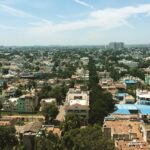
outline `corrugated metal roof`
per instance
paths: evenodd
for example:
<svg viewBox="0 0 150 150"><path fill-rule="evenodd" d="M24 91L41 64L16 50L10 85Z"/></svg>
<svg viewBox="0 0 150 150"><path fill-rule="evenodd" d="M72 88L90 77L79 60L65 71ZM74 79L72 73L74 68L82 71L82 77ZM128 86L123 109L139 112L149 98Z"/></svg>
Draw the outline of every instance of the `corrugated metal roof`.
<svg viewBox="0 0 150 150"><path fill-rule="evenodd" d="M134 84L138 82L135 80L125 80L125 83L128 84Z"/></svg>
<svg viewBox="0 0 150 150"><path fill-rule="evenodd" d="M112 114L124 114L129 115L131 113L126 109L119 109Z"/></svg>
<svg viewBox="0 0 150 150"><path fill-rule="evenodd" d="M116 106L118 109L122 109L133 110L137 110L137 107L133 104L116 104Z"/></svg>
<svg viewBox="0 0 150 150"><path fill-rule="evenodd" d="M128 110L138 110L140 113L145 114L150 114L150 106L148 105L134 104L116 104L115 106L117 107L117 111L116 111L112 114L130 114L130 111Z"/></svg>
<svg viewBox="0 0 150 150"><path fill-rule="evenodd" d="M123 97L127 94L125 93L118 93L117 96L119 97Z"/></svg>

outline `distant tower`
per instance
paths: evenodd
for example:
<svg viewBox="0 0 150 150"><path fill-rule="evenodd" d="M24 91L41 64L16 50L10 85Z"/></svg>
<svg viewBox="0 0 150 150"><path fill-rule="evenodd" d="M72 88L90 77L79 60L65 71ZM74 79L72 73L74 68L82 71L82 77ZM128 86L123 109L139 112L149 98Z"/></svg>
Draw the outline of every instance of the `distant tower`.
<svg viewBox="0 0 150 150"><path fill-rule="evenodd" d="M118 50L119 49L123 49L124 47L124 43L122 42L113 42L109 43L109 46L107 46L111 49Z"/></svg>

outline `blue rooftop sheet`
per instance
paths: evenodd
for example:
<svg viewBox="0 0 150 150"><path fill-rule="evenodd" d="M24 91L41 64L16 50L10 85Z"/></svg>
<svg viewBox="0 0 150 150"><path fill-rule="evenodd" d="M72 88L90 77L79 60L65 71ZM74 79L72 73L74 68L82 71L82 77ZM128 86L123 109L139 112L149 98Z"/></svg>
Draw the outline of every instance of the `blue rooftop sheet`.
<svg viewBox="0 0 150 150"><path fill-rule="evenodd" d="M135 80L125 80L125 83L128 84L134 84L138 82Z"/></svg>
<svg viewBox="0 0 150 150"><path fill-rule="evenodd" d="M127 94L125 93L118 93L117 96L119 97L123 97Z"/></svg>
<svg viewBox="0 0 150 150"><path fill-rule="evenodd" d="M116 104L115 106L119 109L123 109L132 110L137 110L137 107L133 104Z"/></svg>
<svg viewBox="0 0 150 150"><path fill-rule="evenodd" d="M149 105L145 105L135 104L136 107L141 110L142 109L150 109L150 106Z"/></svg>
<svg viewBox="0 0 150 150"><path fill-rule="evenodd" d="M130 114L129 110L125 109L119 109L112 114L128 114L126 115Z"/></svg>
<svg viewBox="0 0 150 150"><path fill-rule="evenodd" d="M148 114L150 114L150 109L141 109L140 112L145 115Z"/></svg>
<svg viewBox="0 0 150 150"><path fill-rule="evenodd" d="M116 104L115 107L116 105L117 109L113 114L130 114L129 110L138 110L140 113L145 114L150 114L150 105L146 105L136 104Z"/></svg>

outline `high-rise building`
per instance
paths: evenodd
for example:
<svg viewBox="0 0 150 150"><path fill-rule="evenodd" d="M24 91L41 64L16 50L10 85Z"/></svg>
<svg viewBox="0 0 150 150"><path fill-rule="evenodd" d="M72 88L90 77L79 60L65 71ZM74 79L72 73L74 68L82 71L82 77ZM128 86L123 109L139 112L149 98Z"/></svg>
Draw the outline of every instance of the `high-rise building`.
<svg viewBox="0 0 150 150"><path fill-rule="evenodd" d="M116 50L124 48L124 43L122 42L112 42L110 43L109 44L109 48L112 49L116 49Z"/></svg>

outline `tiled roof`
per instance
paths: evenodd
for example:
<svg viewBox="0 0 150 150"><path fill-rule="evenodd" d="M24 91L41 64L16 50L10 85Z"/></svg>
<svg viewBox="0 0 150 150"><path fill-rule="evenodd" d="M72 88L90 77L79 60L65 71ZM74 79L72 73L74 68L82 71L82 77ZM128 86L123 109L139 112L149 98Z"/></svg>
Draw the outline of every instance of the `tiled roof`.
<svg viewBox="0 0 150 150"><path fill-rule="evenodd" d="M26 132L30 132L37 133L42 126L42 123L40 122L33 122L26 124L23 129L24 134Z"/></svg>

